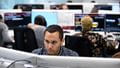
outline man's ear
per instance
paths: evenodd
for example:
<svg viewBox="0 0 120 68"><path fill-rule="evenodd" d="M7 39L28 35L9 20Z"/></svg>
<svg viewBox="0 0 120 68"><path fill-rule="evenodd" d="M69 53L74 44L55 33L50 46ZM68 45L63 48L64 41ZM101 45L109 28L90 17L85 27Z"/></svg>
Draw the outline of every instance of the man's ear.
<svg viewBox="0 0 120 68"><path fill-rule="evenodd" d="M62 45L61 46L65 45L65 40L63 38L61 42Z"/></svg>

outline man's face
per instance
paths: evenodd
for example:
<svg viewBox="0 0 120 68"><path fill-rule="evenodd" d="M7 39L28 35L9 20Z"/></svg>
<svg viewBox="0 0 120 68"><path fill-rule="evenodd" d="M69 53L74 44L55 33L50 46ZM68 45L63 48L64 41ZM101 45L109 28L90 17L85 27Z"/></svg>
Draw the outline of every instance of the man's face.
<svg viewBox="0 0 120 68"><path fill-rule="evenodd" d="M47 51L48 55L58 55L58 54L60 50L60 48L63 42L63 40L60 40L59 36L59 32L55 32L51 33L47 31L45 32L44 41L45 47Z"/></svg>

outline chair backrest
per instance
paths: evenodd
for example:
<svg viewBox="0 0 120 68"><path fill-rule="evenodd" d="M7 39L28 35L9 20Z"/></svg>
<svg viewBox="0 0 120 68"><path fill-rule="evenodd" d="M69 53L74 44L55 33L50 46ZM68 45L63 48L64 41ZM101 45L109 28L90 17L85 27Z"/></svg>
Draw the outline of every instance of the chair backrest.
<svg viewBox="0 0 120 68"><path fill-rule="evenodd" d="M3 40L2 33L2 29L0 29L0 46L4 45L3 44Z"/></svg>
<svg viewBox="0 0 120 68"><path fill-rule="evenodd" d="M15 28L14 30L14 33L15 45L13 45L13 49L19 50L26 51L25 48L24 35L25 30L24 29L26 28L21 28L23 27L19 28Z"/></svg>
<svg viewBox="0 0 120 68"><path fill-rule="evenodd" d="M83 56L90 57L92 56L92 50L91 46L92 48L92 44L87 38L76 36L65 36L65 47L77 52L79 55L79 56Z"/></svg>
<svg viewBox="0 0 120 68"><path fill-rule="evenodd" d="M24 51L28 52L32 52L32 50L33 50L37 48L38 48L38 47L35 35L33 30L27 27L21 27L19 28L15 28L14 31L15 45L14 44L13 49Z"/></svg>
<svg viewBox="0 0 120 68"><path fill-rule="evenodd" d="M25 42L27 47L27 51L30 52L34 51L33 50L38 48L37 42L34 31L30 28L26 28L25 35L25 39L26 41Z"/></svg>

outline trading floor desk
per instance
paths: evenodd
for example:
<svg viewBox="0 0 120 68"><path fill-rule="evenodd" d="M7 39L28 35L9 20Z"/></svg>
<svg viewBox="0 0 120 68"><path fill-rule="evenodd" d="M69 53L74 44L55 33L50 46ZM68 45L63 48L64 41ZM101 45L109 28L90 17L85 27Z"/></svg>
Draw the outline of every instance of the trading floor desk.
<svg viewBox="0 0 120 68"><path fill-rule="evenodd" d="M103 58L89 57L78 57L62 56L55 56L37 55L29 53L18 51L10 49L0 47L0 58L3 58L2 60L0 59L0 68L97 68L95 67L100 68L120 68L120 59L107 58Z"/></svg>

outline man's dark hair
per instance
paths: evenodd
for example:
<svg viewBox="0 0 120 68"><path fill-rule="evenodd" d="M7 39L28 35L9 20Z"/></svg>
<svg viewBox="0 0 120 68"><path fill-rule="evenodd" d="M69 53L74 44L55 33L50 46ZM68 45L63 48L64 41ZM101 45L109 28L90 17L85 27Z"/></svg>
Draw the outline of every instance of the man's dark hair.
<svg viewBox="0 0 120 68"><path fill-rule="evenodd" d="M37 16L36 16L34 21L35 23L36 24L44 26L47 26L47 24L46 20L43 16L39 15Z"/></svg>
<svg viewBox="0 0 120 68"><path fill-rule="evenodd" d="M58 25L51 25L47 27L44 33L45 35L46 31L51 32L49 33L59 32L59 37L61 41L63 38L63 29Z"/></svg>

